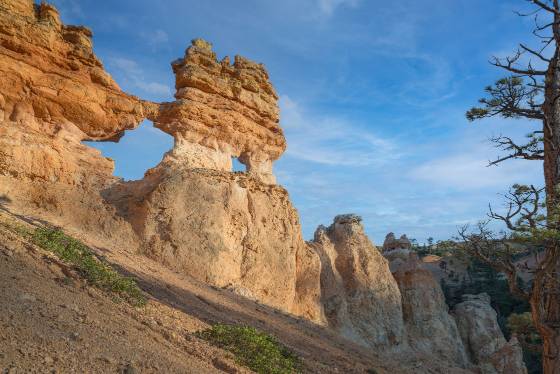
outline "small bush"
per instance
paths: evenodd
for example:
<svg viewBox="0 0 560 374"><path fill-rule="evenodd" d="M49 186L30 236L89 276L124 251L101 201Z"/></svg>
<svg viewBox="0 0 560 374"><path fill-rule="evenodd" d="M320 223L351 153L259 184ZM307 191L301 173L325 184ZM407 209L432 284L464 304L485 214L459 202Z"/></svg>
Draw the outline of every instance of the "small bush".
<svg viewBox="0 0 560 374"><path fill-rule="evenodd" d="M292 374L301 372L301 362L298 357L287 348L278 342L275 338L252 327L218 324L209 329L198 333L197 336L205 340L218 347L228 351L234 354L236 359L237 363L243 365L260 374Z"/></svg>
<svg viewBox="0 0 560 374"><path fill-rule="evenodd" d="M30 235L33 242L44 249L52 252L58 256L63 261L76 267L82 276L93 285L107 291L114 293L120 298L136 306L144 306L147 300L142 291L133 279L121 275L117 272L109 265L99 260L87 246L79 241L64 234L61 230L46 228L37 228Z"/></svg>

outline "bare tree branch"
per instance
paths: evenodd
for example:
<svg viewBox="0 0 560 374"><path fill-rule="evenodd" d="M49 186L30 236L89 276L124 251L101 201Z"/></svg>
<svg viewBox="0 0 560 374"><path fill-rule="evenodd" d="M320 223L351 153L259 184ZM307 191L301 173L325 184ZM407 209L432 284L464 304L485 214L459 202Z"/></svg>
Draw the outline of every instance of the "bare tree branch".
<svg viewBox="0 0 560 374"><path fill-rule="evenodd" d="M507 57L504 59L496 58L498 57L493 57L493 61L488 62L497 67L504 69L513 73L525 76L533 76L537 75L542 76L546 75L546 71L533 69L529 62L527 69L522 69L514 66L517 62L523 53L521 51L517 51L513 57ZM505 60L505 63L501 61Z"/></svg>
<svg viewBox="0 0 560 374"><path fill-rule="evenodd" d="M550 61L550 59L546 58L541 54L542 52L542 50L539 52L533 50L527 47L523 44L520 44L520 47L524 50L536 56L543 61L549 63Z"/></svg>
<svg viewBox="0 0 560 374"><path fill-rule="evenodd" d="M489 265L495 270L504 274L508 280L508 285L512 294L527 301L530 297L530 293L526 290L521 288L518 283L518 279L517 268L513 261L512 256L513 249L508 243L506 238L501 238L495 237L491 231L487 229L487 222L480 222L476 228L476 232L469 232L469 226L464 226L459 229L459 248L467 253Z"/></svg>
<svg viewBox="0 0 560 374"><path fill-rule="evenodd" d="M536 131L529 135L531 139L527 144L521 145L516 144L511 138L502 136L491 138L490 140L495 143L497 148L511 153L489 162L488 166L496 165L506 160L510 159L519 158L527 160L544 160L544 148L542 148L542 138L532 135L535 134L540 133L540 131Z"/></svg>
<svg viewBox="0 0 560 374"><path fill-rule="evenodd" d="M544 10L552 13L558 15L560 15L560 11L557 8L557 7L554 8L546 4L540 0L527 0L534 4L538 6Z"/></svg>

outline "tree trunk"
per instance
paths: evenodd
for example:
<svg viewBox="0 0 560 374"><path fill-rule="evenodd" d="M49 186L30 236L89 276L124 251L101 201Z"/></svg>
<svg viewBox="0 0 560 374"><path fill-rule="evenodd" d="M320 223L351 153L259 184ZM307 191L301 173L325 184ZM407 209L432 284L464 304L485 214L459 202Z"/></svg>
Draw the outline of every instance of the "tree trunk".
<svg viewBox="0 0 560 374"><path fill-rule="evenodd" d="M560 343L560 334L557 327L551 329L547 329L547 333L543 334L543 373L548 374L560 374L560 359L559 355Z"/></svg>
<svg viewBox="0 0 560 374"><path fill-rule="evenodd" d="M560 374L560 257L559 253L560 241L555 235L545 240L545 256L535 275L531 296L532 317L536 327L541 334L543 341L543 374ZM544 142L544 172L547 202L547 223L554 233L560 232L560 135L560 61L558 57L560 41L559 16L555 15L555 23L553 29L556 45L556 49L549 65L545 83L545 101L543 108L545 118L543 122Z"/></svg>

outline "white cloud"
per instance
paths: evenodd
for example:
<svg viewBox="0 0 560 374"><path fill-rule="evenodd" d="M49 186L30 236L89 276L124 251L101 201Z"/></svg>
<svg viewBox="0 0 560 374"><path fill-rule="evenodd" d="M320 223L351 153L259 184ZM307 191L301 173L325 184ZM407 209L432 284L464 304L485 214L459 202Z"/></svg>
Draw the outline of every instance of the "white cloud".
<svg viewBox="0 0 560 374"><path fill-rule="evenodd" d="M359 4L359 0L318 0L318 6L321 13L327 16L331 16L338 7L343 6L355 7Z"/></svg>
<svg viewBox="0 0 560 374"><path fill-rule="evenodd" d="M310 115L300 108L300 106L287 96L283 96L279 99L282 113L282 123L288 139L288 147L286 155L298 159L331 166L351 166L360 167L381 165L398 158L400 154L396 145L391 140L381 137L342 118Z"/></svg>
<svg viewBox="0 0 560 374"><path fill-rule="evenodd" d="M111 58L109 61L110 64L123 71L127 73L128 74L138 75L142 73L140 68L136 62L132 60L124 58Z"/></svg>
<svg viewBox="0 0 560 374"><path fill-rule="evenodd" d="M141 67L136 62L132 60L120 57L108 59L109 66L118 70L127 81L131 85L141 90L146 93L158 96L171 96L172 92L170 87L162 83L149 81L145 78L145 74Z"/></svg>
<svg viewBox="0 0 560 374"><path fill-rule="evenodd" d="M452 155L441 159L435 159L427 162L415 168L411 171L409 176L415 180L429 183L436 188L446 188L451 187L459 190L493 188L499 189L512 184L521 182L538 180L539 175L542 171L540 166L537 162L519 161L505 162L498 166L494 166L488 167L488 159L483 157L485 155L474 148L472 152Z"/></svg>
<svg viewBox="0 0 560 374"><path fill-rule="evenodd" d="M164 84L159 83L155 82L145 82L141 80L137 80L135 83L136 86L143 91L151 93L155 95L165 95L169 96L171 95L171 91L170 87Z"/></svg>

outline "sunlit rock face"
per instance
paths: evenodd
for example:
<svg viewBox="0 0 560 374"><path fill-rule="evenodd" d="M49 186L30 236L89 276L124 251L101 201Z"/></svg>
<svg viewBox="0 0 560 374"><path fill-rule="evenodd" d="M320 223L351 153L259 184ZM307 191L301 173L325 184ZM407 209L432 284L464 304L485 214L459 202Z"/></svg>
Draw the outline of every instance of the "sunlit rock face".
<svg viewBox="0 0 560 374"><path fill-rule="evenodd" d="M123 130L133 128L155 107L121 91L94 54L92 48L92 33L88 28L80 26L70 26L62 24L57 9L48 4L34 5L34 0L4 0L0 6L4 9L0 13L0 75L1 108L5 119L30 122L41 121L57 124L69 123L75 126L83 139L99 140L112 138L121 134Z"/></svg>
<svg viewBox="0 0 560 374"><path fill-rule="evenodd" d="M19 209L35 213L65 227L85 232L107 244L143 253L171 268L213 285L228 288L268 304L322 322L322 313L318 300L320 263L317 255L308 249L302 238L298 217L284 189L273 184L272 164L285 150L285 140L279 125L277 97L263 66L238 56L232 65L226 59L219 63L207 42L195 40L184 58L172 64L177 77L177 102L158 105L144 101L122 92L92 52L92 32L84 27L63 25L55 8L47 4L35 5L33 1L11 0L0 4L0 121L0 195ZM154 120L157 126L175 137L175 146L159 166L149 171L144 180L126 183L113 176L114 162L102 156L100 152L81 143L85 140L118 140L124 130L135 128L144 117ZM247 173L231 173L231 157L238 157L247 167Z"/></svg>
<svg viewBox="0 0 560 374"><path fill-rule="evenodd" d="M176 139L175 146L168 158L192 168L206 168L231 172L231 157L238 157L240 162L246 165L248 173L269 184L275 184L275 179L272 173L272 162L280 157L286 147L285 139L279 123L278 97L262 64L258 64L240 56L236 56L232 65L228 56L219 62L210 44L197 38L186 51L184 58L176 60L172 65L176 78L176 102L162 104L159 115L155 122L157 127L170 134Z"/></svg>
<svg viewBox="0 0 560 374"><path fill-rule="evenodd" d="M359 343L384 350L433 352L452 367L463 366L460 347L442 301L441 291L425 273L409 265L414 263L406 237L388 239L383 253L402 260L394 277L387 261L367 237L357 215L338 215L331 226L319 228L312 243L303 242L298 215L285 189L275 184L272 166L287 147L279 123L278 98L263 66L238 56L232 64L227 58L219 62L209 43L195 39L182 58L171 64L176 77L176 101L157 105L122 92L92 51L92 32L85 27L63 25L55 8L47 4L35 5L33 0L3 0L0 4L0 192L0 203L17 213L32 215L76 233L110 253L118 253L134 262L141 254L185 275L322 324ZM175 137L175 145L158 166L147 171L143 180L127 182L113 176L114 162L81 141L118 141L126 129L134 129L145 117L153 121L157 127ZM456 313L463 342L478 353L471 358L505 373L520 362L513 359L498 363L501 357L517 357L515 341L485 348L483 331L459 308ZM231 172L232 156L247 166L247 173ZM443 343L429 342L429 332L434 332ZM485 315L496 319L484 306Z"/></svg>
<svg viewBox="0 0 560 374"><path fill-rule="evenodd" d="M118 140L125 130L135 128L142 119L157 112L157 106L122 92L95 55L92 48L92 32L85 27L64 25L61 21L57 9L46 3L37 4L32 0L3 0L0 5L0 196L22 211L39 214L57 224L88 229L92 236L114 237L125 243L133 242L133 233L122 220L114 216L115 208L105 203L98 192L119 180L113 176L114 162L102 156L100 152L81 143L84 140Z"/></svg>
<svg viewBox="0 0 560 374"><path fill-rule="evenodd" d="M279 115L276 95L263 66L238 56L232 66L227 58L218 63L209 43L197 38L186 51L185 57L172 63L176 78L176 102L162 104L155 120L155 126L175 137L175 145L158 166L148 171L142 181L118 184L103 192L105 198L119 208L120 214L128 220L140 239L142 253L174 270L215 286L229 289L242 295L321 323L323 319L319 298L319 281L320 263L317 255L307 247L303 240L298 216L285 189L276 185L271 164L285 151L285 140L278 123ZM247 166L247 173L232 173L232 157L236 157Z"/></svg>
<svg viewBox="0 0 560 374"><path fill-rule="evenodd" d="M527 370L523 362L522 350L515 336L507 342L503 335L497 322L497 314L490 304L490 297L485 293L477 295L463 295L463 302L456 305L453 312L462 338L471 360L478 365L487 373L499 373L526 374Z"/></svg>
<svg viewBox="0 0 560 374"><path fill-rule="evenodd" d="M328 227L320 226L316 231L314 240L310 244L321 259L321 299L328 325L350 339L371 346L398 347L403 338L403 323L400 291L396 282L389 270L388 263L365 235L360 218L354 215L342 215L336 217L332 225Z"/></svg>
<svg viewBox="0 0 560 374"><path fill-rule="evenodd" d="M101 183L112 178L113 162L79 144L81 140L117 139L126 129L134 128L148 113L154 112L155 106L122 92L93 53L92 46L92 32L85 27L63 25L57 10L48 4L35 5L33 0L4 0L0 7L0 118L6 125L0 127L0 173L28 180L41 180L76 185Z"/></svg>
<svg viewBox="0 0 560 374"><path fill-rule="evenodd" d="M317 255L308 249L302 238L299 218L289 199L287 191L280 186L264 184L260 180L244 174L206 169L178 166L170 167L166 164L152 169L144 180L115 186L106 197L122 208L120 213L129 220L140 237L142 253L174 270L215 286L229 289L262 302L318 322L322 322L322 314L319 302L319 279L320 265Z"/></svg>

